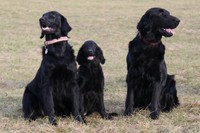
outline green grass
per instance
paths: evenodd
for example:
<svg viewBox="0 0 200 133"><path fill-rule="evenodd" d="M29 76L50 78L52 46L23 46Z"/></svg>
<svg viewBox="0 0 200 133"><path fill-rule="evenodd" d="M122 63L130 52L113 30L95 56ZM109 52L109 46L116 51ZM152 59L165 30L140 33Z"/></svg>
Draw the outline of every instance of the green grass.
<svg viewBox="0 0 200 133"><path fill-rule="evenodd" d="M74 133L85 132L98 132L119 133L123 132L146 133L156 132L163 133L189 133L200 132L200 53L199 55L200 47L199 43L200 41L200 14L199 9L200 5L199 1L195 0L186 1L184 0L173 1L145 0L109 0L105 1L97 0L77 0L59 1L53 0L49 1L19 0L21 1L14 0L10 1L0 0L1 5L0 22L0 41L1 39L0 49L0 132L18 132L22 133L33 132L70 132ZM106 63L103 67L105 78L105 101L106 109L110 112L115 112L122 114L124 110L126 93L126 85L125 81L126 73L126 63L125 59L127 54L128 46L128 42L135 37L137 32L136 27L137 23L146 10L152 7L162 7L167 9L174 15L180 18L181 22L179 26L176 30L176 34L170 38L163 38L163 42L166 47L166 60L168 68L168 73L176 75L178 95L180 99L181 105L172 112L168 113L161 113L159 120L151 120L148 116L150 111L146 110L139 111L131 117L122 117L124 116L115 117L113 121L108 121L101 119L97 113L87 117L88 125L77 124L72 117L63 118L59 118L59 123L58 127L51 126L48 122L47 118L38 119L30 123L24 120L22 116L21 103L24 88L28 82L32 80L40 64L41 58L41 48L44 40L39 39L40 35L40 29L38 24L38 20L45 11L56 10L64 15L68 20L73 29L69 34L71 38L69 43L73 46L76 55L78 50L85 40L92 39L96 41L102 48L106 59Z"/></svg>

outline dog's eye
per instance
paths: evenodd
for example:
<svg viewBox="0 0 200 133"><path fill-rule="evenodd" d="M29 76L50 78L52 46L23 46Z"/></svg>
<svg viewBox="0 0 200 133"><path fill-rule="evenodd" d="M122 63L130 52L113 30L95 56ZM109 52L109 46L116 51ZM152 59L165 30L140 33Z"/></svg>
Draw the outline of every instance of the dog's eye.
<svg viewBox="0 0 200 133"><path fill-rule="evenodd" d="M167 15L163 12L162 11L159 15L159 16L166 17Z"/></svg>
<svg viewBox="0 0 200 133"><path fill-rule="evenodd" d="M168 16L167 15L163 13L162 16L164 17Z"/></svg>
<svg viewBox="0 0 200 133"><path fill-rule="evenodd" d="M93 48L94 49L96 49L98 47L94 45Z"/></svg>

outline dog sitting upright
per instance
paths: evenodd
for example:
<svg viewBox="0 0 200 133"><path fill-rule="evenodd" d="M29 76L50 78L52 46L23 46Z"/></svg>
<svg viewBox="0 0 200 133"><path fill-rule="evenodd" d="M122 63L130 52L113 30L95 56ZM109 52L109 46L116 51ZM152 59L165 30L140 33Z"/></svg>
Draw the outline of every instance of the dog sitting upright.
<svg viewBox="0 0 200 133"><path fill-rule="evenodd" d="M23 97L23 109L24 117L30 119L35 119L42 116L47 115L51 124L53 125L57 125L57 121L55 115L64 116L72 114L77 121L83 122L82 118L79 111L79 88L77 82L77 68L75 60L74 52L72 48L68 42L68 38L67 36L69 31L71 31L71 28L67 21L65 17L59 13L55 11L51 11L44 14L39 20L42 32L41 37L42 39L45 35L45 45L43 48L42 57L42 61L39 69L34 79L26 86L25 91Z"/></svg>
<svg viewBox="0 0 200 133"><path fill-rule="evenodd" d="M180 21L179 19L171 15L167 10L160 8L151 8L143 15L139 22L137 26L138 32L137 36L129 43L129 49L127 57L127 68L128 72L126 81L127 83L127 90L126 105L124 115L131 115L136 108L145 108L149 107L151 112L149 116L153 119L157 119L159 117L160 111L171 111L175 107L179 105L174 77L167 74L167 68L164 57L165 53L165 47L161 40L163 35L165 37L170 37L174 34L174 30L178 25Z"/></svg>
<svg viewBox="0 0 200 133"><path fill-rule="evenodd" d="M79 79L78 83L81 91L81 97L80 101L82 102L81 105L81 111L82 116L84 115L88 115L94 112L99 112L102 117L106 119L110 119L113 118L109 114L105 112L104 99L104 77L101 65L100 64L100 63L104 65L105 61L102 50L101 49L94 41L90 40L85 42L78 52L77 61L80 66L79 69Z"/></svg>

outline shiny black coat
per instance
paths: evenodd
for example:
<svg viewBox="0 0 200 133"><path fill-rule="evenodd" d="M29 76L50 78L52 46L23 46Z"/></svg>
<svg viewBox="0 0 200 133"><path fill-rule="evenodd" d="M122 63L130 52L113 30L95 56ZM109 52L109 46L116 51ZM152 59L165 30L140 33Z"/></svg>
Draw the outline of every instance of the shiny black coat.
<svg viewBox="0 0 200 133"><path fill-rule="evenodd" d="M80 91L77 82L77 68L75 60L74 52L68 41L64 41L51 44L43 48L42 57L42 61L38 71L34 79L26 86L22 101L24 117L30 119L35 119L39 117L47 115L51 124L57 125L56 115L60 115L63 116L72 114L77 121L83 121L80 115L79 108L79 95ZM54 12L49 12L44 14L40 20L40 24L41 28L43 27L51 27L51 30L42 30L41 38L45 36L46 40L47 41L52 39L56 39L62 36L67 36L67 33L72 29L67 22L66 18L57 12L53 11ZM47 53L44 52L48 49ZM44 28L42 29L48 29Z"/></svg>
<svg viewBox="0 0 200 133"><path fill-rule="evenodd" d="M137 27L138 29L138 33L136 37L129 43L129 49L127 57L127 71L128 71L126 80L127 84L127 92L125 110L124 115L131 115L136 108L150 108L151 113L150 114L151 119L156 119L159 117L160 111L170 111L179 104L176 87L175 83L174 76L167 74L167 69L164 57L165 53L165 47L161 40L162 36L169 37L173 35L172 33L163 29L174 29L178 25L180 20L173 16L171 16L167 10L159 8L152 8L147 11L142 17Z"/></svg>
<svg viewBox="0 0 200 133"><path fill-rule="evenodd" d="M80 49L78 53L77 60L80 66L78 71L79 75L78 82L81 92L81 109L82 115L88 115L94 112L98 112L102 117L103 118L107 119L111 119L111 116L107 113L105 112L104 99L104 76L103 71L101 65L105 63L105 61L102 50L101 49L95 42L90 40L91 41L86 41ZM93 59L89 59L89 57L93 57Z"/></svg>

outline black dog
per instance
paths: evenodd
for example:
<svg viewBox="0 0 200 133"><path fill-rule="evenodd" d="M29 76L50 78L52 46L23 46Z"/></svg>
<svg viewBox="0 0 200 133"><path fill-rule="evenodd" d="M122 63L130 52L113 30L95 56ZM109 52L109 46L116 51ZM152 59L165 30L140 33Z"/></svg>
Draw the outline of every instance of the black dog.
<svg viewBox="0 0 200 133"><path fill-rule="evenodd" d="M140 21L137 26L138 32L137 36L129 43L129 51L127 57L127 66L128 72L126 81L127 83L127 90L126 105L124 115L131 115L135 108L143 108L150 107L151 112L150 116L152 119L156 119L159 117L160 111L171 111L175 107L179 105L175 83L173 76L168 75L166 66L164 58L165 51L165 47L161 41L162 36L171 37L174 33L173 29L177 27L180 21L179 19L175 17L170 15L170 14L167 10L160 8L151 8L143 15Z"/></svg>
<svg viewBox="0 0 200 133"><path fill-rule="evenodd" d="M100 63L103 64L105 63L105 59L103 55L103 53L100 47L93 41L86 41L80 49L78 53L77 60L80 66L79 69L79 83L78 83L81 90L81 111L82 116L84 115L88 115L94 112L99 112L102 117L106 119L110 119L112 118L109 114L105 112L104 99L104 77L102 69Z"/></svg>
<svg viewBox="0 0 200 133"><path fill-rule="evenodd" d="M35 77L26 87L23 98L23 112L25 118L34 119L41 116L47 115L51 124L57 125L57 121L55 115L65 116L66 115L70 115L71 111L76 120L83 122L82 118L79 111L79 98L80 92L77 81L77 68L75 60L74 52L72 48L68 43L68 39L67 35L71 28L66 19L66 18L59 13L55 11L51 11L44 14L39 20L42 32L41 37L42 38L45 36L46 39L42 54L43 58L39 69Z"/></svg>

